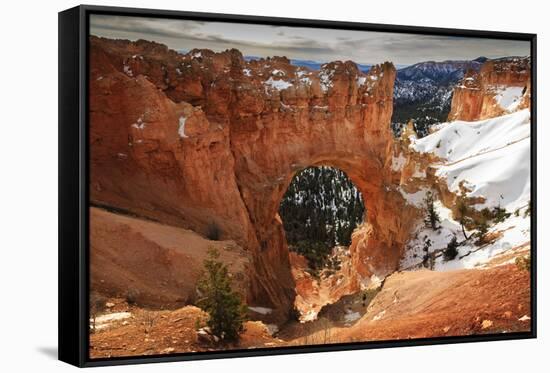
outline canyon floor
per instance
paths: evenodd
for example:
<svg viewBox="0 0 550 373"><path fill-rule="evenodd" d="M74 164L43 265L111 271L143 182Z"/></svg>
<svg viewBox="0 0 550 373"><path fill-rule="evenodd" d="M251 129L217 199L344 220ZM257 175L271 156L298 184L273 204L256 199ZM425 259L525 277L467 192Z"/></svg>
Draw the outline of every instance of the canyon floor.
<svg viewBox="0 0 550 373"><path fill-rule="evenodd" d="M90 357L95 358L209 351L229 349L245 349L334 343L503 333L529 331L531 326L530 295L530 272L510 262L511 256L519 256L527 253L530 247L524 247L495 258L482 269L466 269L441 272L426 270L396 272L387 278L380 289L365 301L361 293L345 296L334 304L324 307L316 320L303 323L295 321L279 326L279 331L260 321L247 321L238 344L222 345L202 336L198 331L206 319L206 314L196 307L189 305L167 311L130 305L122 298L107 298L107 311L96 318L96 330L90 336Z"/></svg>

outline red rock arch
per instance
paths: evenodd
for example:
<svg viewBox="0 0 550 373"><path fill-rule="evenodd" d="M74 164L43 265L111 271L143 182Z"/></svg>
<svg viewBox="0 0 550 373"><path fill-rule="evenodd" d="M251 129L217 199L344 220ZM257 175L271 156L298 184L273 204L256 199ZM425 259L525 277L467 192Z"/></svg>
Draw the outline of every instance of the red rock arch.
<svg viewBox="0 0 550 373"><path fill-rule="evenodd" d="M219 53L203 50L199 59L193 52L184 57L157 43L113 41L91 37L90 111L91 187L91 202L111 206L168 223L203 232L214 222L221 228L224 238L234 239L251 252L249 303L275 307L282 319L294 301L294 288L283 229L277 213L280 200L296 171L312 165L327 165L339 168L347 174L365 197L369 223L368 229L354 235L351 249L359 281L365 281L372 275L385 275L396 268L416 210L406 204L396 187L399 181L391 168L394 142L390 127L395 68L389 63L373 67L368 74L362 73L352 61L324 64L318 73L295 67L285 58L245 62L241 54L235 50ZM279 83L268 85L276 74Z"/></svg>

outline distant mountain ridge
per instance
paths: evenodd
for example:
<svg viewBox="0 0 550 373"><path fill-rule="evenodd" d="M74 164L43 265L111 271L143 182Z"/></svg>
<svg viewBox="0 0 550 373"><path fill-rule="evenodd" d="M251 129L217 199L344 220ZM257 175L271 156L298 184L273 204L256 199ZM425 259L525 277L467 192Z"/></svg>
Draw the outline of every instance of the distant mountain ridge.
<svg viewBox="0 0 550 373"><path fill-rule="evenodd" d="M441 85L451 81L456 82L461 79L466 71L470 69L478 71L483 63L488 59L485 57L479 57L473 60L450 60L438 62L432 61L421 62L398 70L397 73L397 79L402 81L411 80L419 81L422 80L430 80Z"/></svg>
<svg viewBox="0 0 550 373"><path fill-rule="evenodd" d="M306 67L312 70L320 70L322 66L328 62L316 61L317 60L300 59L290 59L291 64L297 66ZM374 64L370 64L358 63L353 61L357 66L362 73L367 73L371 69ZM244 56L245 61L258 60L266 57L250 56ZM407 67L404 65L394 65L397 69Z"/></svg>
<svg viewBox="0 0 550 373"><path fill-rule="evenodd" d="M325 63L316 61L309 60L291 59L291 64L298 66L306 67L311 69L314 70L320 70L322 65L326 64ZM370 70L373 65L371 64L362 64L356 63L357 67L364 73L366 73Z"/></svg>
<svg viewBox="0 0 550 373"><path fill-rule="evenodd" d="M453 88L464 76L468 70L478 72L483 64L489 59L485 57L479 57L473 60L448 60L439 62L433 61L420 62L398 70L394 88L394 109L392 119L392 127L396 135L399 135L402 126L410 120L414 121L417 134L423 136L427 133L430 126L438 122L445 121L450 110Z"/></svg>

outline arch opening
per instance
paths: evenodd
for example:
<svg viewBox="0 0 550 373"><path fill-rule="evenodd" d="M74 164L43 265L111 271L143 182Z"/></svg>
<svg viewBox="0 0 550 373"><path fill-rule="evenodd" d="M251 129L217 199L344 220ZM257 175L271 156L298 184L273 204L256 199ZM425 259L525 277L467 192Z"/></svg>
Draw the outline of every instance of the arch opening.
<svg viewBox="0 0 550 373"><path fill-rule="evenodd" d="M367 217L367 205L364 193L347 173L341 168L330 163L323 162L314 164L294 173L286 185L286 189L281 195L278 212L289 257L289 262L295 286L294 306L299 320L303 322L315 320L326 305L338 303L342 297L358 293L360 288L352 251L352 233L368 226ZM345 315L343 308L338 317L344 321Z"/></svg>
<svg viewBox="0 0 550 373"><path fill-rule="evenodd" d="M366 213L364 199L361 193L345 172L337 168L329 166L312 166L304 169L295 174L279 204L279 214L281 218L289 251L302 256L306 259L309 272L318 277L325 273L332 273L340 268L340 264L334 253L335 249L347 251L351 243L351 236L356 227L365 221Z"/></svg>

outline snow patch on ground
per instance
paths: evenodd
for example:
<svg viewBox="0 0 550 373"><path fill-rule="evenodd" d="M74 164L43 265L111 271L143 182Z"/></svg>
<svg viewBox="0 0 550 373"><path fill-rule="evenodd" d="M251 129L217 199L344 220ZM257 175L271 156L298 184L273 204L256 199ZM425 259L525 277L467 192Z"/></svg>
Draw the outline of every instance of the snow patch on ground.
<svg viewBox="0 0 550 373"><path fill-rule="evenodd" d="M116 313L112 313L99 316L98 315L95 319L95 329L100 330L98 329L103 329L107 327L113 322L123 320L131 317L132 316L130 312L118 312ZM90 319L90 327L92 327L93 319Z"/></svg>
<svg viewBox="0 0 550 373"><path fill-rule="evenodd" d="M115 313L107 314L96 317L96 323L100 323L98 324L104 323L121 320L124 319L128 318L132 315L131 314L130 312L117 312L119 313Z"/></svg>

